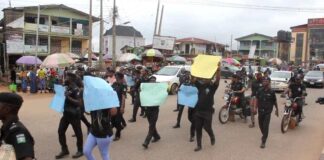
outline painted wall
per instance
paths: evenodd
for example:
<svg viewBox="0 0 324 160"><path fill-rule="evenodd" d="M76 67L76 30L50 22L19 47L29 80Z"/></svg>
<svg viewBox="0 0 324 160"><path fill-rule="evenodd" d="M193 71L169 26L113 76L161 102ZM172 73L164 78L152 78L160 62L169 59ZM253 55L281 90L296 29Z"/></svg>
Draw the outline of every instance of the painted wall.
<svg viewBox="0 0 324 160"><path fill-rule="evenodd" d="M61 52L64 53L70 52L70 40L68 39L62 39L61 42Z"/></svg>
<svg viewBox="0 0 324 160"><path fill-rule="evenodd" d="M118 57L122 52L120 49L124 47L126 45L133 47L134 45L134 37L124 36L116 36L116 53ZM112 54L112 36L105 36L104 39L103 43L104 47L104 54ZM143 38L137 37L135 38L136 46L137 47L144 46L145 44L145 39ZM108 48L108 53L107 51Z"/></svg>
<svg viewBox="0 0 324 160"><path fill-rule="evenodd" d="M89 40L82 40L82 50L81 48L82 54L83 54L87 52L88 52L89 44Z"/></svg>
<svg viewBox="0 0 324 160"><path fill-rule="evenodd" d="M290 54L290 61L295 61L296 57L295 58L296 54L296 49L297 35L298 33L302 33L304 34L303 47L302 57L302 61L305 61L306 59L306 53L307 53L306 51L307 47L306 43L307 39L307 32L292 32L292 35L293 43L291 43Z"/></svg>

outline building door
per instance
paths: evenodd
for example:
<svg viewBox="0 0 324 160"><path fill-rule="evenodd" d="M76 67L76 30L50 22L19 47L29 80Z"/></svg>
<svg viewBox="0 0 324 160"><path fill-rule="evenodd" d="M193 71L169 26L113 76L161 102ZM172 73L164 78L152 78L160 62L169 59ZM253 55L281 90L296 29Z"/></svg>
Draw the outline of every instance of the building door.
<svg viewBox="0 0 324 160"><path fill-rule="evenodd" d="M190 52L190 44L186 44L185 47L185 54L189 54Z"/></svg>

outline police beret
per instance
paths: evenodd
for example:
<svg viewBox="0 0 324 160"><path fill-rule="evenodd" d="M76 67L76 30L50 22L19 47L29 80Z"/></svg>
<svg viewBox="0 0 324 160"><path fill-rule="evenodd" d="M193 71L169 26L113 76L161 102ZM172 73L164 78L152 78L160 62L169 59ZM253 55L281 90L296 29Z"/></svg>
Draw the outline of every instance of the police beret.
<svg viewBox="0 0 324 160"><path fill-rule="evenodd" d="M6 92L1 92L0 95L0 103L3 103L10 104L17 107L21 107L21 106L23 102L23 98L19 95L14 93Z"/></svg>

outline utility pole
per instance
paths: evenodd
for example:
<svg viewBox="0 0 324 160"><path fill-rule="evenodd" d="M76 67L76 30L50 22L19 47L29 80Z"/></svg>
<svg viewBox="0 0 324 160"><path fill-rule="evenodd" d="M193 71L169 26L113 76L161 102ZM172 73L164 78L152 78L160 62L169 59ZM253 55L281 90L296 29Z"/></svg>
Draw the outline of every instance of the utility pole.
<svg viewBox="0 0 324 160"><path fill-rule="evenodd" d="M155 25L155 27L153 36L155 36L157 32L158 18L159 14L160 0L158 2L157 11Z"/></svg>
<svg viewBox="0 0 324 160"><path fill-rule="evenodd" d="M99 57L99 68L102 69L103 67L103 49L104 51L103 46L103 0L100 0L100 37L99 46L100 50Z"/></svg>
<svg viewBox="0 0 324 160"><path fill-rule="evenodd" d="M231 35L231 42L230 49L232 55L232 43L233 35Z"/></svg>
<svg viewBox="0 0 324 160"><path fill-rule="evenodd" d="M12 7L11 4L11 0L9 0L9 7L11 8Z"/></svg>
<svg viewBox="0 0 324 160"><path fill-rule="evenodd" d="M115 70L116 66L116 0L114 0L113 3L113 25L112 29L113 33L113 37L112 46L113 44L112 48L113 46L112 51L112 65Z"/></svg>
<svg viewBox="0 0 324 160"><path fill-rule="evenodd" d="M38 52L38 48L39 34L39 27L40 13L40 5L38 5L37 17L37 21L36 36L36 50L35 55L36 53L35 58L35 69L37 66Z"/></svg>
<svg viewBox="0 0 324 160"><path fill-rule="evenodd" d="M158 32L159 37L161 34L161 30L163 17L164 9L164 5L162 5L161 15L160 20Z"/></svg>
<svg viewBox="0 0 324 160"><path fill-rule="evenodd" d="M93 24L92 19L92 0L90 0L90 9L89 13L90 11L89 16L89 36L88 51L88 66L91 67L92 65L92 22Z"/></svg>

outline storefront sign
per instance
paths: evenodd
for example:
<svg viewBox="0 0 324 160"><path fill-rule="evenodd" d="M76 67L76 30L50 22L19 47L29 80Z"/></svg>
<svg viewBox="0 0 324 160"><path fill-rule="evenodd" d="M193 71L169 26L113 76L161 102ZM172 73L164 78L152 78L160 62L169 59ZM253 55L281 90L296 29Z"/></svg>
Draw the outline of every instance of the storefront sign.
<svg viewBox="0 0 324 160"><path fill-rule="evenodd" d="M36 45L24 45L25 54L26 53L35 53L36 51ZM47 53L48 51L48 47L43 45L39 45L41 46L38 46L38 52L41 53Z"/></svg>
<svg viewBox="0 0 324 160"><path fill-rule="evenodd" d="M16 33L18 34L14 34L8 35L6 42L6 47L8 55L9 54L18 54L23 53L24 44L23 37L23 36L24 35Z"/></svg>
<svg viewBox="0 0 324 160"><path fill-rule="evenodd" d="M57 26L51 26L51 32L59 33L68 34L70 33L70 28L69 27Z"/></svg>
<svg viewBox="0 0 324 160"><path fill-rule="evenodd" d="M315 19L309 19L308 21L308 25L311 26L324 25L324 18L317 18Z"/></svg>

